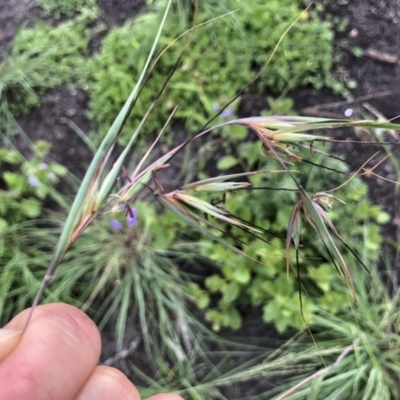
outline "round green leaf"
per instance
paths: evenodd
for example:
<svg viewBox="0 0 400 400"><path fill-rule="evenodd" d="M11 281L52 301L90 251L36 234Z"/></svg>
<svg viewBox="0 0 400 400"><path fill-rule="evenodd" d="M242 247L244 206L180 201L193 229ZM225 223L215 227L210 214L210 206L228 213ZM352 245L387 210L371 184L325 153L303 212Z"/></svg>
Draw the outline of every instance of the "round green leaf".
<svg viewBox="0 0 400 400"><path fill-rule="evenodd" d="M223 291L223 294L222 301L226 303L229 303L233 301L238 297L240 290L239 285L235 282L230 282L230 283L226 285Z"/></svg>
<svg viewBox="0 0 400 400"><path fill-rule="evenodd" d="M6 220L2 218L0 218L0 232L4 230L8 227L8 224Z"/></svg>
<svg viewBox="0 0 400 400"><path fill-rule="evenodd" d="M240 267L233 270L233 279L238 282L242 284L245 284L249 282L250 278L250 271L246 268Z"/></svg>
<svg viewBox="0 0 400 400"><path fill-rule="evenodd" d="M33 198L30 198L22 200L21 205L21 209L24 215L31 218L35 218L39 216L40 214L40 209L41 203L37 200Z"/></svg>
<svg viewBox="0 0 400 400"><path fill-rule="evenodd" d="M228 155L220 158L217 164L217 168L220 170L227 170L233 167L239 163L239 161L236 157L229 155Z"/></svg>

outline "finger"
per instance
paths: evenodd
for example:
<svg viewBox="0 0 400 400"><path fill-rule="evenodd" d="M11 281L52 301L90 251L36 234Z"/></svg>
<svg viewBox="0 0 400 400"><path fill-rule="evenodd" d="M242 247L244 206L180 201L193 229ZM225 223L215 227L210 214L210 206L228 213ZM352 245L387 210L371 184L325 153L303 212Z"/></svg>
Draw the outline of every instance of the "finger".
<svg viewBox="0 0 400 400"><path fill-rule="evenodd" d="M14 329L0 329L0 363L16 348L19 343L22 336L22 330Z"/></svg>
<svg viewBox="0 0 400 400"><path fill-rule="evenodd" d="M164 394L159 394L151 397L146 400L185 400L180 396L176 394L166 393Z"/></svg>
<svg viewBox="0 0 400 400"><path fill-rule="evenodd" d="M81 311L71 306L64 304L49 304L37 307L30 323L19 344L15 349L0 365L0 382L11 382L1 387L0 394L0 400L27 400L45 400L49 399L70 400L74 397L94 369L99 358L101 345L99 332L93 322ZM29 310L23 312L13 319L6 327L13 329L23 329Z"/></svg>
<svg viewBox="0 0 400 400"><path fill-rule="evenodd" d="M112 367L98 366L95 369L75 398L75 400L107 400L111 399L126 400L140 400L140 396L138 391L124 374L120 371Z"/></svg>

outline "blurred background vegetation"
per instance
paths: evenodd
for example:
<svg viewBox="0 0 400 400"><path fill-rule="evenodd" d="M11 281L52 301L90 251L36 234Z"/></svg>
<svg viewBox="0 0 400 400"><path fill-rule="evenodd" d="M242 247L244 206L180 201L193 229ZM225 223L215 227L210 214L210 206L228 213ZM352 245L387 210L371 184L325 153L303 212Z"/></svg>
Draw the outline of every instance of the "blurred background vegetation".
<svg viewBox="0 0 400 400"><path fill-rule="evenodd" d="M247 254L260 263L253 262L196 233L148 198L134 204L139 219L133 227L125 226L119 217L106 215L95 222L68 253L45 297L45 301L66 301L87 310L101 328L113 326L118 352L125 346L129 330L135 330L152 364L142 370L128 361L126 368L143 383L145 395L161 389L177 390L189 399L224 398L224 387L236 381L251 381L267 374L282 382L279 392L317 369L328 348L327 364L357 340L358 325L354 320L348 332L335 337L334 329L354 316L346 287L326 251L310 228L305 228L298 270L286 275L285 238L290 215L297 196L292 180L284 172L250 176L249 180L254 187L269 186L269 196L260 196L256 190L239 192L225 199L231 213L265 230L262 238L235 231L235 240L245 244ZM123 105L137 79L153 41L166 1L148 1L139 13L126 20L121 26L110 26L94 0L55 1L37 0L43 16L18 31L9 50L0 57L0 116L3 138L0 156L0 317L2 324L30 304L44 274L79 180L68 172L69 166L53 162L49 143L37 142L24 157L15 146L19 130L15 118L41 105L47 90L62 86L87 91L89 98L86 113L96 128L80 134L95 148ZM346 96L355 82L339 80L335 75L334 30L343 28L343 22L321 17L322 5L304 11L304 2L292 0L250 1L175 1L159 44L159 50L172 43L156 64L118 142L122 148L173 70L174 74L147 123L136 152L142 151L162 128L174 107L179 107L161 142L166 148L176 141L177 126L188 137L200 128L251 80L273 54L267 69L246 92L265 96L263 115L295 114L288 93L300 87L326 88ZM379 346L362 357L372 357L386 339L384 328L372 329L382 314L382 301L391 316L395 308L378 274L372 274L382 296L369 299L370 283L353 253L374 272L382 240L378 227L391 217L367 199L368 186L356 177L336 195L347 204L336 204L329 215L349 248L342 251L354 263L353 270L358 272L362 306L355 319L362 322L370 311L371 324L362 331L364 336L379 337ZM194 176L204 178L216 173L254 169L279 169L279 165L262 156L259 143L255 143L243 128L225 127L194 153L187 153L175 169L182 182ZM244 328L247 314L254 311L276 333L294 337L279 355L262 347L233 344L217 336L216 332ZM312 158L315 165L301 163L295 167L302 185L310 192L323 191L338 185L350 176L349 166L338 159L320 156ZM385 368L397 372L387 359L378 364L382 390L392 394L393 373L385 374ZM359 391L368 395L375 383L365 377L372 372L366 370L353 377ZM323 398L329 390L323 382L295 398ZM241 115L241 97L217 118L221 121ZM230 369L228 360L247 355L243 366ZM317 348L309 347L312 342L306 328L317 334ZM387 334L395 332L396 313L388 324ZM184 31L201 24L196 30L173 42ZM300 16L298 21L272 53L287 29ZM354 357L350 368L357 369L361 362ZM399 343L391 335L392 351ZM266 390L262 398L274 398L276 391L268 395ZM299 277L303 296L300 308ZM100 38L98 47L94 46L93 37ZM370 309L376 306L381 310L374 313ZM83 172L88 160L82 160ZM300 371L299 362L307 366Z"/></svg>

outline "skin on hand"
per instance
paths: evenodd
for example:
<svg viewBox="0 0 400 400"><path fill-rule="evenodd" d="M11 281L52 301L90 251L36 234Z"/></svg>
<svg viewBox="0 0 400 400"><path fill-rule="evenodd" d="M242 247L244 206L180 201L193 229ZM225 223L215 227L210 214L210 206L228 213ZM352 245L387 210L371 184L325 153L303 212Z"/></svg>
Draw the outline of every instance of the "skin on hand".
<svg viewBox="0 0 400 400"><path fill-rule="evenodd" d="M46 400L50 399L65 400L99 400L120 399L141 400L138 391L123 373L115 368L97 365L100 356L101 346L101 340L99 332L94 323L82 312L76 308L65 304L49 304L38 306L26 331L22 336L22 332L29 310L24 311L18 315L0 331L0 400ZM160 394L151 398L151 400L183 400L180 396L172 394Z"/></svg>

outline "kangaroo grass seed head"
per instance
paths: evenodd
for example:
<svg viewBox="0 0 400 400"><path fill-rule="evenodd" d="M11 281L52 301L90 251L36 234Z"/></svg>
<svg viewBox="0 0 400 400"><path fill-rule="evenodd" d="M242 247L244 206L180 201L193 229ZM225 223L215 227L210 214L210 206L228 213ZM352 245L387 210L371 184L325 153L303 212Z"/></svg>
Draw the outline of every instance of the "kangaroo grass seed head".
<svg viewBox="0 0 400 400"><path fill-rule="evenodd" d="M281 160L286 164L290 165L294 165L291 161L299 162L303 161L301 157L293 153L288 150L287 146L277 146L272 141L269 146L264 143L262 144L261 149L264 154L269 157L278 161ZM278 155L278 157L274 154L270 148L270 146L273 146L275 151Z"/></svg>
<svg viewBox="0 0 400 400"><path fill-rule="evenodd" d="M347 204L339 198L328 193L322 192L318 192L313 195L312 198L313 201L323 206L328 210L332 208L333 200L336 200L343 204Z"/></svg>

